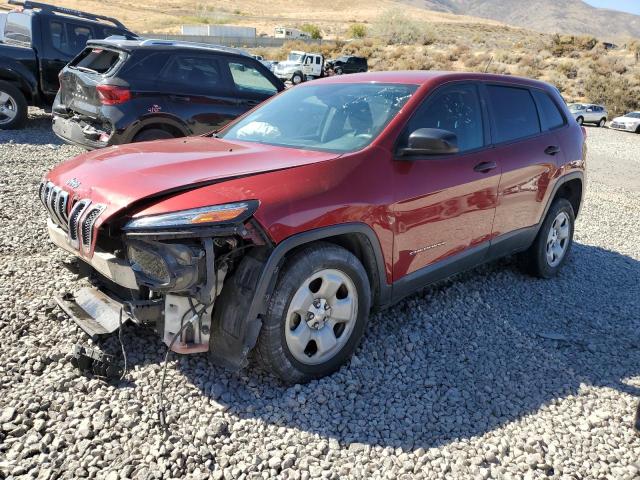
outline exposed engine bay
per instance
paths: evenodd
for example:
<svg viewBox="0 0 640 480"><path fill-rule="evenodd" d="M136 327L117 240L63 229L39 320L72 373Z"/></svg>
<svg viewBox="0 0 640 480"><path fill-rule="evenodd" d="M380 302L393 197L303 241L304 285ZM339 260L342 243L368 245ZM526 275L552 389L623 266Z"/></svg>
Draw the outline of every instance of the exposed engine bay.
<svg viewBox="0 0 640 480"><path fill-rule="evenodd" d="M59 306L93 339L112 334L122 326L123 320L153 328L172 351L185 354L211 351L211 357L228 367L236 368L242 365L248 349L242 349L244 329L237 325L244 321L253 295L252 285L271 246L269 241L251 215L255 206L248 202L231 206L243 214L229 222L219 223L205 222L201 225L176 228L172 225L148 225L147 217L133 221L129 218L104 225L96 232L92 255L84 255L73 243L74 237L80 237L79 247L91 245L92 239L84 241L83 231L86 214L73 218L77 207L71 206L69 218L60 218L59 211L49 206L46 197L43 201L55 214L48 221L49 234L54 244L75 255L76 260L70 268L79 276L88 280L89 286L56 298ZM235 340L236 355L229 355ZM77 235L70 234L72 227L79 230ZM234 276L238 277L235 282L227 280ZM89 212L93 211L91 207L83 206ZM195 212L200 216L211 213Z"/></svg>

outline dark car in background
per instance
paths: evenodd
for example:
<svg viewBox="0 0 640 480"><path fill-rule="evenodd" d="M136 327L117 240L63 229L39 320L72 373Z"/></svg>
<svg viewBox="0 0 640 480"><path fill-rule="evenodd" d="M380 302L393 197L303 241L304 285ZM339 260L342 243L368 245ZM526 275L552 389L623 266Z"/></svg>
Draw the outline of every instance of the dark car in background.
<svg viewBox="0 0 640 480"><path fill-rule="evenodd" d="M53 130L62 140L88 148L98 148L110 145L202 134L216 130L286 87L259 61L240 50L225 47L187 42L145 39L129 40L114 37L105 40L88 42L87 48L68 64L60 74L61 87L53 105Z"/></svg>
<svg viewBox="0 0 640 480"><path fill-rule="evenodd" d="M367 59L363 57L353 56L342 56L334 60L331 60L326 63L326 70L332 70L336 75L355 73L360 73L368 71L368 66Z"/></svg>
<svg viewBox="0 0 640 480"><path fill-rule="evenodd" d="M61 69L84 48L88 39L99 39L114 35L122 35L132 38L136 36L120 22L113 18L36 2L10 0L9 4L14 5L16 9L0 17L0 129L20 129L27 121L28 105L49 109L59 88L58 75Z"/></svg>

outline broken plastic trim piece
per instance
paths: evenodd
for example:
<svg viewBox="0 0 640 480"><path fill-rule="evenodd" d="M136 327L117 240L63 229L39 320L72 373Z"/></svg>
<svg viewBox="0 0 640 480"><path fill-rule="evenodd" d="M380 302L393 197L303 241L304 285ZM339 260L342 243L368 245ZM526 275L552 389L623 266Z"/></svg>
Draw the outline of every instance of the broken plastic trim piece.
<svg viewBox="0 0 640 480"><path fill-rule="evenodd" d="M73 355L70 361L72 365L84 373L90 373L98 377L109 379L116 378L120 378L122 374L122 368L115 359L113 355L106 354L97 349L76 344L74 347L72 354Z"/></svg>

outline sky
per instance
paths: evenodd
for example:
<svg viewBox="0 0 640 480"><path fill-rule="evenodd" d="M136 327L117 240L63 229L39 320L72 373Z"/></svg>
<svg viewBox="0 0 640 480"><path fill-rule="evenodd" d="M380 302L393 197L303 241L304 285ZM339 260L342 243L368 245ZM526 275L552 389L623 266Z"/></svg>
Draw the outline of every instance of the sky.
<svg viewBox="0 0 640 480"><path fill-rule="evenodd" d="M640 0L583 0L587 3L595 7L605 8L627 12L636 14L640 15Z"/></svg>

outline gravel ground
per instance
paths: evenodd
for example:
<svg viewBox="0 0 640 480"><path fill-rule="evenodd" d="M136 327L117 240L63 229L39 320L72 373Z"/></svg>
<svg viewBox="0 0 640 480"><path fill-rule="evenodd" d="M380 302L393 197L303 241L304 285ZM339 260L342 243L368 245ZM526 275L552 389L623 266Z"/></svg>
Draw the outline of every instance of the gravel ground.
<svg viewBox="0 0 640 480"><path fill-rule="evenodd" d="M171 435L165 441L156 420L156 397L165 347L154 334L125 327L124 340L132 370L127 381L112 384L80 375L67 361L72 344L86 341L85 335L52 304L53 294L74 288L73 276L58 265L68 257L50 245L45 232L45 214L34 193L44 171L80 150L60 144L50 132L48 117L35 111L29 129L19 132L0 132L0 341L0 478L225 478L519 478L638 478L640 469L640 439L631 432L633 413L640 394L640 209L640 136L589 128L590 172L587 202L578 221L573 256L558 279L547 282L527 277L509 260L483 267L431 288L374 317L356 357L332 377L288 389L252 368L236 375L208 365L204 356L182 356L170 363L167 394L170 404ZM108 339L101 348L116 355L120 351L115 339Z"/></svg>

